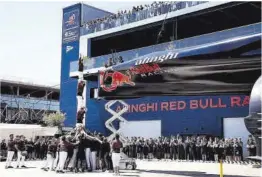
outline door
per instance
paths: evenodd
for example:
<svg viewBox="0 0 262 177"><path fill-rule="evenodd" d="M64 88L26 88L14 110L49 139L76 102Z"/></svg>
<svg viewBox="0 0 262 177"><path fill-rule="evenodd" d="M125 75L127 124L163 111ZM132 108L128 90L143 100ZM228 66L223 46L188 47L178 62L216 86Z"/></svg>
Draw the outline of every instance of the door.
<svg viewBox="0 0 262 177"><path fill-rule="evenodd" d="M244 118L240 118L242 117L238 118L224 118L223 121L223 126L224 138L241 138L243 142L243 154L244 158L248 156L248 152L246 146L247 141L249 133L246 127L244 122Z"/></svg>
<svg viewBox="0 0 262 177"><path fill-rule="evenodd" d="M161 120L150 120L148 121L129 121L126 123L120 122L121 133L125 136L127 137L131 137L135 136L138 137L138 136L146 138L156 138L161 136Z"/></svg>

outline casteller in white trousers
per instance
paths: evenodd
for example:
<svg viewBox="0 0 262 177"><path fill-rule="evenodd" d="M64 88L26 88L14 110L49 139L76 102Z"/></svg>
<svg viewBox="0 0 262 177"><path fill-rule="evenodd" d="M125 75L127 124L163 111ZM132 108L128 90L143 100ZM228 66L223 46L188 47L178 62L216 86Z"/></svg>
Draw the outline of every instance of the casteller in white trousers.
<svg viewBox="0 0 262 177"><path fill-rule="evenodd" d="M6 166L4 167L8 168L12 167L11 164L15 151L8 151L7 153Z"/></svg>

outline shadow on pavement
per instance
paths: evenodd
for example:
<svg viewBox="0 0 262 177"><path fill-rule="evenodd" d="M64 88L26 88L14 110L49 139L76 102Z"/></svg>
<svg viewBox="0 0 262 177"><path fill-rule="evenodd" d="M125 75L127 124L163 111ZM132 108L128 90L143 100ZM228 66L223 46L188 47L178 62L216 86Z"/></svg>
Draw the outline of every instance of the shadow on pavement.
<svg viewBox="0 0 262 177"><path fill-rule="evenodd" d="M11 169L18 170L22 170L23 169L24 170L29 169L33 169L38 167L26 167L24 168L10 168L7 170L13 170Z"/></svg>
<svg viewBox="0 0 262 177"><path fill-rule="evenodd" d="M140 172L150 173L161 174L171 175L182 176L199 177L217 177L220 175L216 174L208 174L204 172L192 171L175 171L169 170L171 171L163 170L137 170ZM237 175L224 175L224 177L249 177L251 176ZM257 177L259 177L258 175Z"/></svg>

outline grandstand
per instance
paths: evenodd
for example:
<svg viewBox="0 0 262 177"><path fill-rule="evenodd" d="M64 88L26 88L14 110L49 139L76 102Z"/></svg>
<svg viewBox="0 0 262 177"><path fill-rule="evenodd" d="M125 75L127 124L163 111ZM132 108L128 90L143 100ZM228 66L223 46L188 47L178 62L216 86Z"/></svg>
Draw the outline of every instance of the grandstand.
<svg viewBox="0 0 262 177"><path fill-rule="evenodd" d="M0 81L1 85L1 96L0 100L1 104L1 123L18 124L41 124L44 113L48 113L55 112L59 110L59 86L53 86L40 84L34 81L34 82L23 78L9 77L2 77Z"/></svg>
<svg viewBox="0 0 262 177"><path fill-rule="evenodd" d="M174 2L154 5L139 11L135 11L130 14L115 15L115 14L80 3L63 9L63 31L62 48L60 109L68 115L65 124L69 127L73 127L76 122L77 102L76 97L78 70L78 61L80 54L85 56L84 63L84 77L87 83L84 95L85 105L88 110L86 113L86 127L92 131L98 131L109 135L109 133L104 124L111 116L105 109L106 100L98 99L97 90L99 87L98 71L103 69L109 58L115 59L121 56L125 63L137 57L152 53L153 52L187 48L242 36L257 34L261 34L261 2ZM233 97L243 101L248 99L249 94L236 93L229 95L181 96L159 96L155 97L149 96L136 99L128 99L124 100L130 105L128 111L124 116L130 123L134 123L131 128L126 127L125 135L130 136L137 136L141 135L145 132L156 133L153 136L181 134L187 135L200 134L229 137L240 136L244 141L248 133L244 125L244 117L248 115L248 104L239 106L232 107L231 101ZM163 109L159 108L163 103L169 105L179 101L187 103L192 100L208 100L213 103L219 100L227 107L209 107L205 109L201 109L193 110L187 107L180 112L171 108ZM111 107L115 110L120 110L121 104ZM73 14L75 18L69 25L68 21ZM116 127L126 126L116 122ZM238 125L233 128L232 125Z"/></svg>

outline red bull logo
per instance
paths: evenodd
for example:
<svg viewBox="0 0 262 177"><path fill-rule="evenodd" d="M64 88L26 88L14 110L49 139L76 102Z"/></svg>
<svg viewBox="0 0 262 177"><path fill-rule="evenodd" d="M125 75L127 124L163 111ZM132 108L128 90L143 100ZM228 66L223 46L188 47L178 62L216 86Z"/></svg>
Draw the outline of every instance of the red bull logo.
<svg viewBox="0 0 262 177"><path fill-rule="evenodd" d="M118 86L123 86L124 84L132 86L135 86L135 83L131 81L131 76L132 75L128 74L127 75L117 71L110 72L106 72L102 71L101 73L100 71L100 83L101 87L104 91L109 92L116 90Z"/></svg>
<svg viewBox="0 0 262 177"><path fill-rule="evenodd" d="M71 25L73 25L75 22L75 14L72 14L69 18L67 22L66 20L66 24Z"/></svg>
<svg viewBox="0 0 262 177"><path fill-rule="evenodd" d="M116 71L101 71L100 74L100 85L103 90L107 92L110 92L115 90L120 86L128 85L133 86L135 86L135 84L132 80L132 76L138 75L155 72L156 71L160 71L160 68L158 64L154 63L152 64L143 64L138 66L132 67L131 68L127 70L122 72Z"/></svg>

